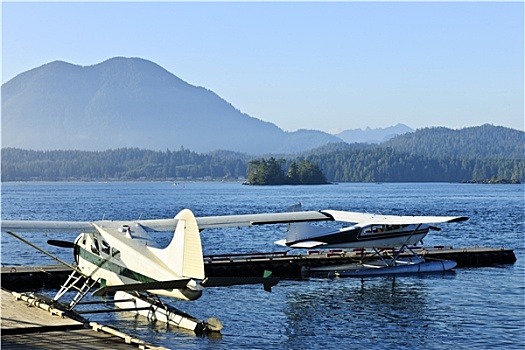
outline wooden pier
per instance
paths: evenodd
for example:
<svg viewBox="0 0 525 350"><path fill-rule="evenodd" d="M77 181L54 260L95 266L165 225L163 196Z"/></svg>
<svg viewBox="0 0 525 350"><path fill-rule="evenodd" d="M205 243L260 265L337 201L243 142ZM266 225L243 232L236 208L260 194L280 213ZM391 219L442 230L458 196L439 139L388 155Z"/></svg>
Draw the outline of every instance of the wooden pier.
<svg viewBox="0 0 525 350"><path fill-rule="evenodd" d="M2 290L1 297L2 306L1 323L1 349L33 349L37 348L54 349L98 349L102 348L123 349L162 349L110 327L87 321L77 314L71 314L45 298ZM289 252L279 252L248 254L235 254L208 256L204 258L206 276L218 277L239 276L262 276L265 270L272 271L274 277L285 279L302 279L305 268L340 265L358 261L372 252L360 250L349 251L333 250L330 251L310 251L306 254L289 254ZM1 278L2 288L24 291L46 288L57 288L64 282L71 271L68 267L60 265L49 265L45 266L4 266L1 270ZM477 247L456 249L438 246L430 248L410 248L428 260L453 260L457 262L457 268L490 266L506 264L513 264L516 260L513 250L498 248L481 248Z"/></svg>
<svg viewBox="0 0 525 350"><path fill-rule="evenodd" d="M304 270L308 268L350 264L360 261L364 255L371 257L373 252L356 249L352 251L337 250L321 251L309 251L308 254L290 255L285 252L252 254L248 255L240 254L205 257L205 272L207 276L219 277L234 276L262 276L265 270L272 271L272 276L284 279L299 279L303 277ZM486 248L476 247L455 249L451 247L438 246L433 248L411 247L416 253L428 260L454 260L457 264L456 268L469 267L480 267L504 264L512 264L517 260L513 250L498 248ZM411 255L404 252L401 257Z"/></svg>
<svg viewBox="0 0 525 350"><path fill-rule="evenodd" d="M105 348L118 349L164 349L152 345L112 328L72 316L60 309L55 308L52 304L33 297L1 289L1 349L101 349Z"/></svg>
<svg viewBox="0 0 525 350"><path fill-rule="evenodd" d="M205 275L211 277L219 277L242 276L247 277L262 276L265 270L272 271L274 277L279 277L283 279L300 279L305 268L347 264L358 261L364 254L370 254L359 250L351 251L331 250L333 251L311 251L306 254L291 254L287 252L279 252L248 254L233 254L209 256L204 257ZM429 260L454 260L457 264L456 268L492 266L503 264L513 264L517 259L512 249L475 247L465 248L457 248L437 246L430 248L414 248L417 253ZM57 288L66 280L71 270L63 265L49 265L45 266L5 266L1 268L1 280L2 286L11 290L35 290L41 288Z"/></svg>

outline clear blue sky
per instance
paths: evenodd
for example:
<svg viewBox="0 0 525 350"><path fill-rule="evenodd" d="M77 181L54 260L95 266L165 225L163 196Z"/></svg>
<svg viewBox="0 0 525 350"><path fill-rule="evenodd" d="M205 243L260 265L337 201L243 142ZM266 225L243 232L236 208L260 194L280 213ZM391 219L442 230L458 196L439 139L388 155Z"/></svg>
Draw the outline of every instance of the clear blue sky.
<svg viewBox="0 0 525 350"><path fill-rule="evenodd" d="M459 128L489 123L524 130L524 6L523 2L275 2L155 2L80 2L23 3L2 1L2 83L25 71L55 60L61 60L80 65L93 65L115 56L139 57L153 61L190 84L208 88L242 111L254 117L274 123L285 130L310 129L329 131L370 127L374 128L403 123L413 128L436 126Z"/></svg>

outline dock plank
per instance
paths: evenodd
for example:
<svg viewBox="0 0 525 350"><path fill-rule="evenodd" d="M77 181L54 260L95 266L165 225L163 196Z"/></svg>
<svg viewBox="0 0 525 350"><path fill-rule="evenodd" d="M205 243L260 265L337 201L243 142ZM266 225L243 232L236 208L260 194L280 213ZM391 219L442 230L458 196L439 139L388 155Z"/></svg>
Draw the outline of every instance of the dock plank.
<svg viewBox="0 0 525 350"><path fill-rule="evenodd" d="M55 331L20 334L12 334L8 335L2 334L1 341L1 350L20 349L87 349L137 349L138 345L129 344L125 343L123 339L118 339L112 335L100 332L96 332L90 329L82 329L78 330Z"/></svg>
<svg viewBox="0 0 525 350"><path fill-rule="evenodd" d="M48 312L36 306L27 304L25 301L17 300L13 294L1 289L1 318L0 322L3 335L10 333L24 333L46 329L60 328L61 329L83 328L84 324L75 320Z"/></svg>
<svg viewBox="0 0 525 350"><path fill-rule="evenodd" d="M24 295L24 300L17 299L18 293L13 293L2 289L0 294L1 300L1 349L105 349L165 349L154 346L115 329L92 322L88 324L70 318L60 310L55 309L50 305L43 302L38 302Z"/></svg>

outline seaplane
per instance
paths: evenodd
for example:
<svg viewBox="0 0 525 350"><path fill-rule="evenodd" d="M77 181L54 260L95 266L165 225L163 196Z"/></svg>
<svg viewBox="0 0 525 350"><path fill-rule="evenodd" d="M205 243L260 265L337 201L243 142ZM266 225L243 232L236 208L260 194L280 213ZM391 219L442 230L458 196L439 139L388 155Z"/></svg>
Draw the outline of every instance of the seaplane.
<svg viewBox="0 0 525 350"><path fill-rule="evenodd" d="M79 222L69 221L25 221L3 220L0 229L70 268L72 272L52 301L58 302L68 291L77 291L67 307L72 311L91 290L94 296L114 295L115 306L144 315L153 320L158 320L197 332L219 331L223 328L221 322L213 317L204 322L163 303L158 296L169 297L184 300L195 300L201 298L204 288L261 283L268 292L280 280L267 273L263 276L247 277L205 277L200 231L211 228L216 228L281 224L287 224L286 239L276 243L295 249L369 248L380 262L370 262L373 257L363 253L360 261L350 266L329 267L329 273L339 276L360 276L380 274L443 271L451 269L456 265L453 261L428 262L414 254L413 258L408 259L400 257L400 253L405 250L413 251L409 246L422 240L431 229L440 230L431 223L459 222L469 219L464 217L378 215L334 210L303 211L300 203L289 208L286 212L196 217L190 209L183 209L174 218L127 221L104 220ZM41 232L80 233L74 241L48 240L48 244L72 249L76 265L69 264L21 237L14 232ZM168 246L162 246L150 235L155 232L175 232ZM311 225L323 221L336 221L351 225L337 229ZM394 247L400 247L392 257L385 257L384 253ZM325 273L327 268L319 267L309 272Z"/></svg>
<svg viewBox="0 0 525 350"><path fill-rule="evenodd" d="M190 210L184 209L172 219L128 221L117 221L105 220L89 222L49 221L1 221L1 230L22 241L71 269L71 273L52 301L57 303L69 291L77 292L67 307L68 312L76 308L89 292L94 296L103 296L113 293L115 306L127 311L132 311L145 316L152 320L159 320L172 325L197 332L220 331L223 325L217 318L210 318L206 321L202 321L166 304L160 300L159 296L169 297L188 301L197 299L202 296L204 288L248 284L263 283L265 291L271 291L271 287L278 283L278 278L274 278L268 273L260 277L219 277L209 278L205 276L202 248L198 224L196 218ZM73 249L75 265L66 262L28 241L14 232L81 232L74 241L48 240L48 244L60 247ZM163 248L151 237L150 232L171 231L175 230L170 243Z"/></svg>
<svg viewBox="0 0 525 350"><path fill-rule="evenodd" d="M432 216L405 216L383 215L333 210L323 210L318 212L335 221L343 222L348 225L337 229L315 226L305 222L288 223L285 239L275 242L276 244L298 249L339 249L360 251L359 258L356 263L333 266L309 268L306 272L313 275L322 275L328 273L328 276L343 277L358 277L401 274L437 272L444 272L452 269L458 264L451 260L439 260L427 261L415 252L415 245L423 240L432 229L438 231L442 229L430 224L459 222L468 220L468 217ZM302 208L300 203L288 208L288 211L301 212ZM371 253L366 253L365 249L371 249Z"/></svg>
<svg viewBox="0 0 525 350"><path fill-rule="evenodd" d="M449 271L458 264L451 260L426 260L417 253L415 245L422 241L431 230L439 231L442 229L432 224L461 222L469 219L464 216L410 216L386 215L334 210L304 211L300 202L289 207L286 212L280 213L233 215L197 218L200 228L238 226L251 226L269 224L286 224L286 238L275 242L276 244L294 249L353 250L361 252L356 263L333 266L308 268L305 275L324 275L340 277L361 277L383 275L440 272ZM338 228L315 225L312 222L331 221L343 223L342 227Z"/></svg>

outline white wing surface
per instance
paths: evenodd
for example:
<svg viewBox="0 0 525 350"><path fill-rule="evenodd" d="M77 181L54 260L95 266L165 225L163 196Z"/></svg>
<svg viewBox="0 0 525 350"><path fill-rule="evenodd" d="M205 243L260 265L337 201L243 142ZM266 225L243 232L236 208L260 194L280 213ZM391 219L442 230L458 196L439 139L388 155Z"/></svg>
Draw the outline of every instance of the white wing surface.
<svg viewBox="0 0 525 350"><path fill-rule="evenodd" d="M280 224L319 221L338 221L352 223L362 226L374 224L390 224L394 225L413 224L424 224L466 221L468 217L432 216L406 216L384 215L332 210L322 210L320 211L307 211L272 213L216 216L198 217L196 219L199 229L248 226L271 224ZM88 222L60 221L30 221L4 220L0 223L2 231L33 232L57 232L70 233L91 232L95 229L93 224L103 227L125 225L140 225L144 230L156 232L175 231L178 219L161 219L130 221L115 221L107 220Z"/></svg>
<svg viewBox="0 0 525 350"><path fill-rule="evenodd" d="M333 221L338 221L352 223L362 226L376 224L389 224L393 225L416 224L446 223L449 222L458 222L467 220L469 219L466 217L436 216L407 216L385 215L361 213L344 211L324 210L321 212L333 217Z"/></svg>
<svg viewBox="0 0 525 350"><path fill-rule="evenodd" d="M1 227L1 231L28 232L60 232L65 233L69 232L72 233L89 232L93 232L94 228L91 222L53 221L28 221L6 220L0 222Z"/></svg>
<svg viewBox="0 0 525 350"><path fill-rule="evenodd" d="M332 220L331 216L315 211L302 211L300 212L286 212L278 213L256 214L234 215L218 216L200 217L196 218L200 229L212 228L231 227L248 226L268 224L278 224L298 222L323 221Z"/></svg>

